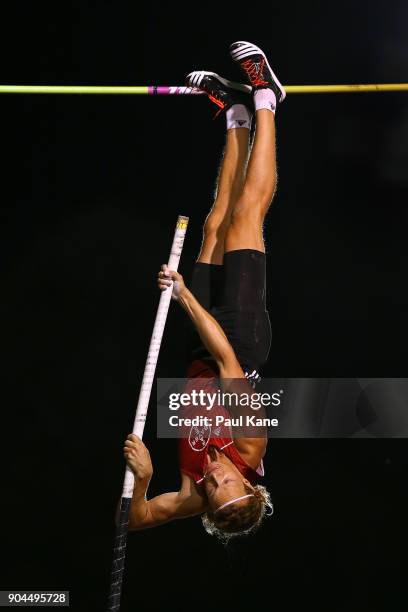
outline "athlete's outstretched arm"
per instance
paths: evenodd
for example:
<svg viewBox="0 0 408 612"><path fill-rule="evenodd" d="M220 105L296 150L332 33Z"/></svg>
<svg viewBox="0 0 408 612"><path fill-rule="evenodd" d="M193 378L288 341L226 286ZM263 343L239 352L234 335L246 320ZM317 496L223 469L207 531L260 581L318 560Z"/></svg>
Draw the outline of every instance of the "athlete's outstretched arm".
<svg viewBox="0 0 408 612"><path fill-rule="evenodd" d="M147 492L153 472L149 451L140 438L133 434L128 435L124 448L124 455L129 467L133 472L135 477L135 483L129 515L129 530L138 530L158 526L176 519L185 518L204 513L207 508L207 500L198 494L192 481L188 476L182 474L182 482L179 492L171 492L156 496L149 500L147 498ZM115 520L118 521L120 508L120 499L119 501Z"/></svg>
<svg viewBox="0 0 408 612"><path fill-rule="evenodd" d="M176 272L168 270L167 266L163 265L161 271L158 276L158 285L160 290L166 290L173 282L173 298L179 302L179 303L187 313L194 324L201 339L207 349L215 360L219 369L220 378L234 379L239 378L245 378L244 374L233 349L219 323L200 304L191 292L185 285L182 276Z"/></svg>
<svg viewBox="0 0 408 612"><path fill-rule="evenodd" d="M166 290L173 283L173 290L172 297L178 301L190 317L196 328L204 345L216 361L222 386L224 391L239 395L243 393L247 396L252 390L237 359L234 351L223 330L216 320L204 309L191 292L186 287L181 275L168 269L164 264L158 276L158 285L160 290ZM247 428L240 433L236 430L235 444L242 455L250 460L253 455L259 455L259 460L255 463L258 465L265 452L266 446L266 433L263 428L257 428L256 433L253 428ZM242 411L240 403L235 404L231 402L228 407L229 412L234 416L239 415Z"/></svg>

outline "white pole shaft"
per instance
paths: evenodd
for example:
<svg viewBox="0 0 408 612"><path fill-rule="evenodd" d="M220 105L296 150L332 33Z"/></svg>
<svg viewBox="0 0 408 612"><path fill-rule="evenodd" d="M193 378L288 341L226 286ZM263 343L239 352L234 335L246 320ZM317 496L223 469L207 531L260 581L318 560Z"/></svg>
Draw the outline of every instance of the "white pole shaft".
<svg viewBox="0 0 408 612"><path fill-rule="evenodd" d="M147 415L148 408L162 339L172 294L172 287L162 292L159 303L145 367L138 401L133 429L133 433L142 438ZM188 217L183 216L179 216L177 222L175 233L168 263L169 270L177 271L180 259L188 223ZM125 476L122 497L132 498L134 485L134 477L133 473L127 465Z"/></svg>

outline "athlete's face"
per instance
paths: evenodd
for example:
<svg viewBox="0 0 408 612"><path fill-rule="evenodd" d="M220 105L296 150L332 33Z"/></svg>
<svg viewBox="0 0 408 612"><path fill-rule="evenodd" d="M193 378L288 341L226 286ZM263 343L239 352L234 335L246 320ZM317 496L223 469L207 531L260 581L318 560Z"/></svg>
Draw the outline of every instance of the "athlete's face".
<svg viewBox="0 0 408 612"><path fill-rule="evenodd" d="M204 479L204 485L209 504L213 511L225 503L231 500L242 496L248 494L248 488L253 489L252 485L242 475L232 462L221 452L214 448L210 447L207 458L207 466Z"/></svg>

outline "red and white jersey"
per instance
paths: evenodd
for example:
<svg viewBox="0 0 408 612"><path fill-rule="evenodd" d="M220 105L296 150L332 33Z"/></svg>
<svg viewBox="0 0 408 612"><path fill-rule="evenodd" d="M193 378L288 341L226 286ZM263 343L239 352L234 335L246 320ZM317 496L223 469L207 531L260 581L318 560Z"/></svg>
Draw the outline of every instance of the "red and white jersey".
<svg viewBox="0 0 408 612"><path fill-rule="evenodd" d="M212 446L223 453L238 469L243 476L252 484L256 484L260 477L264 475L263 463L262 460L256 471L244 461L237 449L231 436L231 430L224 426L217 427L216 426L192 426L184 432L184 436L180 438L178 450L180 471L191 477L197 485L201 485L204 479L204 475L207 465L207 458L208 450ZM218 374L209 363L196 359L190 366L188 372L189 380L184 392L189 393L194 389L198 391L202 389L207 393L216 393L219 389L217 383ZM211 411L211 417L222 415L227 418L232 417L227 409L219 404L215 404ZM183 416L188 415L188 410L183 410Z"/></svg>

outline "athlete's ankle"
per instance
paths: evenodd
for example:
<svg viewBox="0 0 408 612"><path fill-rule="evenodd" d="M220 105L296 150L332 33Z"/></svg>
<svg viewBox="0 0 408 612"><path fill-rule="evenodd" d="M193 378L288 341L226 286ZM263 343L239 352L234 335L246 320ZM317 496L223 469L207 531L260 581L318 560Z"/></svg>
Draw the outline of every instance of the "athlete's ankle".
<svg viewBox="0 0 408 612"><path fill-rule="evenodd" d="M244 104L235 104L226 111L226 124L227 130L239 128L243 128L250 129L251 127L252 114Z"/></svg>
<svg viewBox="0 0 408 612"><path fill-rule="evenodd" d="M275 114L277 102L275 92L270 88L263 88L257 89L254 93L254 102L256 110L266 109L270 111Z"/></svg>

